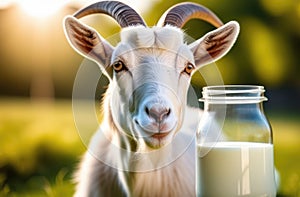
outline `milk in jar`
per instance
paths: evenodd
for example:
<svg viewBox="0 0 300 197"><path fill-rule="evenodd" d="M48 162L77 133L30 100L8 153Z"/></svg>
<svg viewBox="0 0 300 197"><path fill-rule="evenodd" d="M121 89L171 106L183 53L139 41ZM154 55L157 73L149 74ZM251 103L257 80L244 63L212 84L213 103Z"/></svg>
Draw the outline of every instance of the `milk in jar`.
<svg viewBox="0 0 300 197"><path fill-rule="evenodd" d="M255 197L259 196L270 197L276 196L276 190L274 164L274 150L273 145L272 130L268 120L265 115L263 108L263 101L268 100L264 95L265 90L263 86L239 85L225 85L223 86L212 86L204 87L202 92L203 96L201 100L204 102L204 112L201 118L197 132L196 186L196 192L198 197L231 197L240 196Z"/></svg>

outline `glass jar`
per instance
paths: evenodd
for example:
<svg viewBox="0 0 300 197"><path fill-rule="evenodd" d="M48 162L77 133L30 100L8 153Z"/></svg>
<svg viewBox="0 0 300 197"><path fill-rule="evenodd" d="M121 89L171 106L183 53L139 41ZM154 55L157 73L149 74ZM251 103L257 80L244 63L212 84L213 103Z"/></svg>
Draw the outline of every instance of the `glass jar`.
<svg viewBox="0 0 300 197"><path fill-rule="evenodd" d="M276 196L276 187L274 173L273 145L272 140L272 130L263 110L263 101L268 100L264 95L265 90L263 86L236 85L227 85L223 86L209 86L203 88L203 98L199 100L204 102L204 112L200 122L197 134L197 165L196 188L197 196L220 196L224 197L245 196Z"/></svg>

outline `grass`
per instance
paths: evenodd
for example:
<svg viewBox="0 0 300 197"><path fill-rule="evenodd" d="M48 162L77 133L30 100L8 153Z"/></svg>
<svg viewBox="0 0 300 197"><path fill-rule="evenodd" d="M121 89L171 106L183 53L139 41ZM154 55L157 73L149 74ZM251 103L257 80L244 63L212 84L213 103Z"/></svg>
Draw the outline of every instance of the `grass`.
<svg viewBox="0 0 300 197"><path fill-rule="evenodd" d="M0 102L0 197L5 196L31 196L29 197L48 196L52 197L59 196L71 196L74 191L74 186L72 182L72 174L85 148L78 134L74 123L72 111L72 106L70 101L40 102L33 102L29 100L8 100L2 99ZM268 115L273 127L275 152L275 164L281 176L281 183L279 196L283 196L300 197L300 122L299 120L300 114L292 115L285 113L272 113Z"/></svg>
<svg viewBox="0 0 300 197"><path fill-rule="evenodd" d="M21 100L5 101L0 101L0 169L0 196L59 196L59 193L69 197L73 191L73 185L71 181L71 175L79 160L79 156L83 153L85 149L76 131L73 119L71 104L70 102L40 103L35 103L28 101Z"/></svg>

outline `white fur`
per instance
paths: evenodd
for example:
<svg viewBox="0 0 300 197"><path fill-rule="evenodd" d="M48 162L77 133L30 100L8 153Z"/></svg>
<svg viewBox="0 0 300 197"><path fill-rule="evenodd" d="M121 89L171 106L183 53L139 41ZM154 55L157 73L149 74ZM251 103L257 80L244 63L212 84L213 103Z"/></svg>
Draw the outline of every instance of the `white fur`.
<svg viewBox="0 0 300 197"><path fill-rule="evenodd" d="M156 47L163 48L171 50L177 50L179 46L183 44L183 33L181 29L175 27L169 26L163 28L154 26L155 27L150 28L146 28L142 26L131 26L133 27L128 27L123 29L121 35L121 40L125 43L129 43L132 47L136 48L145 47Z"/></svg>

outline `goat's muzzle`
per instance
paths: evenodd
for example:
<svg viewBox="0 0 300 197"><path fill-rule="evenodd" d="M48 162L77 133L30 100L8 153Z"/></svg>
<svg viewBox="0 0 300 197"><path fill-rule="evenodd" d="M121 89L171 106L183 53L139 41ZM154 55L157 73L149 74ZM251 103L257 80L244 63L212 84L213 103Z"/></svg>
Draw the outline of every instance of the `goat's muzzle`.
<svg viewBox="0 0 300 197"><path fill-rule="evenodd" d="M165 119L170 115L171 111L171 109L162 105L158 104L155 104L149 107L147 105L145 108L145 111L149 118L154 120L156 124L160 125L159 126L158 130L164 130L163 126L162 128Z"/></svg>
<svg viewBox="0 0 300 197"><path fill-rule="evenodd" d="M176 99L174 104L174 99L168 99L153 95L151 96L148 95L148 97L139 103L137 113L133 117L133 122L135 125L136 134L138 139L144 140L149 146L157 148L169 143L172 139L178 128L178 121L179 111L174 106L178 106ZM173 102L170 101L173 100Z"/></svg>

